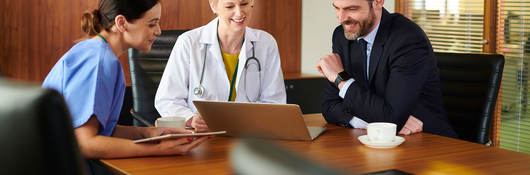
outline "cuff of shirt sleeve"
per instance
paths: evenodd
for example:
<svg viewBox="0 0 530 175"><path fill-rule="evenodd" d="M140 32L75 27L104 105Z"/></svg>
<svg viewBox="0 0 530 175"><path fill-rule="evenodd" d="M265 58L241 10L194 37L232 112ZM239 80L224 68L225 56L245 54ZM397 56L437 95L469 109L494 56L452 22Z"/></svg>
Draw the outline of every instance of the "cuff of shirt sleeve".
<svg viewBox="0 0 530 175"><path fill-rule="evenodd" d="M185 119L186 122L192 118L194 116L198 114L195 113L190 114L192 115L185 116L184 115Z"/></svg>
<svg viewBox="0 0 530 175"><path fill-rule="evenodd" d="M353 128L366 128L366 127L368 123L361 119L354 116L350 121L351 122L349 122L352 127L353 125Z"/></svg>
<svg viewBox="0 0 530 175"><path fill-rule="evenodd" d="M347 90L351 84L355 81L353 78L348 79L346 82L345 82L343 86L340 90L339 92L339 96L344 99L345 95L347 91Z"/></svg>

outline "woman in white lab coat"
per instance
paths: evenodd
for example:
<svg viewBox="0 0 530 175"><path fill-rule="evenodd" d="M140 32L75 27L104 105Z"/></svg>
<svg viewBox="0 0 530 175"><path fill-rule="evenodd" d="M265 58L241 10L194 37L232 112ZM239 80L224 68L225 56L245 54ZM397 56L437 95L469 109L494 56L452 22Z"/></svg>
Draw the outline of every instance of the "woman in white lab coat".
<svg viewBox="0 0 530 175"><path fill-rule="evenodd" d="M209 129L192 103L196 100L232 101L245 102L275 103L286 103L286 94L280 62L280 58L276 41L271 35L263 31L247 27L249 22L254 2L253 0L210 0L210 5L213 11L218 17L213 20L206 25L187 32L179 36L170 56L157 91L155 99L155 106L162 117L175 116L186 117L186 125L194 128L200 132Z"/></svg>

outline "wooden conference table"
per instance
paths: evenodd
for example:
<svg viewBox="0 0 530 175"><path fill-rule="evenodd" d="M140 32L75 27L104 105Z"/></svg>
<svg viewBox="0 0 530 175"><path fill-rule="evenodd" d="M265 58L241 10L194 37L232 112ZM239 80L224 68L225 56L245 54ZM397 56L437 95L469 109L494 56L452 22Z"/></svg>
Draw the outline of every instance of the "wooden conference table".
<svg viewBox="0 0 530 175"><path fill-rule="evenodd" d="M349 129L327 124L320 114L303 115L309 126L319 126L326 125L329 129L312 142L271 140L272 142L307 158L348 173L365 173L391 169L396 169L415 174L530 174L530 155L445 137L424 133L420 133L403 137L407 140L398 147L389 149L377 149L364 146L356 137L366 134L366 130L360 129ZM230 137L214 137L192 151L189 155L179 156L151 157L119 159L101 159L102 163L117 174L146 174L150 175L183 174L234 174L230 164L229 155L231 148L239 139Z"/></svg>

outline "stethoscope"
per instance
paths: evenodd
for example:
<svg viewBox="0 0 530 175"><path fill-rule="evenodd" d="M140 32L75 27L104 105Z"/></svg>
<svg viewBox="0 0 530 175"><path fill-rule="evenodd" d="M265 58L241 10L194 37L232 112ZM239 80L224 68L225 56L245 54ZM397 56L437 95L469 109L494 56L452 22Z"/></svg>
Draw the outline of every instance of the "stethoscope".
<svg viewBox="0 0 530 175"><path fill-rule="evenodd" d="M244 67L243 72L245 76L243 77L245 82L244 85L246 99L250 102L256 102L260 95L261 89L261 66L259 61L255 56L255 42L251 41L253 47L252 50L252 56L246 59ZM250 61L254 61L257 66L258 70L258 81L259 85L258 90L258 94L255 98L251 100L248 96L247 85L247 72L249 65L253 65L252 64L248 64L252 62ZM203 64L199 85L193 89L194 95L201 97L204 95L205 89L202 84L204 76L204 73L206 65L206 61L208 46L208 44L205 44L205 48L204 55Z"/></svg>

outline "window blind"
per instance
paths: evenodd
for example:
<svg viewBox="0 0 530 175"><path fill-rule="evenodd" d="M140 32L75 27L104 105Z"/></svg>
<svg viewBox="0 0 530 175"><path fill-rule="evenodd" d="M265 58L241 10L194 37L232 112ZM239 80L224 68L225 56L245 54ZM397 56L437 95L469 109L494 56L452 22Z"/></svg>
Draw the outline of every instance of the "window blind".
<svg viewBox="0 0 530 175"><path fill-rule="evenodd" d="M530 153L530 111L528 75L530 56L530 1L512 0L497 0L497 9L497 52L505 55L505 64L502 83L502 106L500 136L500 147L521 152Z"/></svg>
<svg viewBox="0 0 530 175"><path fill-rule="evenodd" d="M484 0L409 0L405 2L404 15L415 22L425 31L433 46L434 51L439 52L473 52L477 53L483 51L483 36L484 14Z"/></svg>

